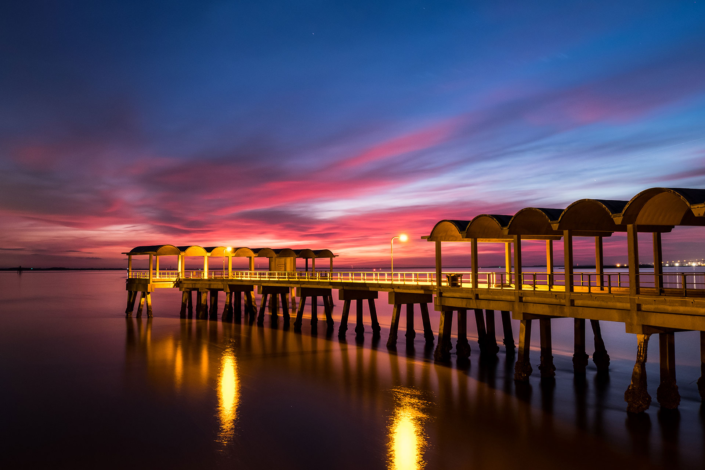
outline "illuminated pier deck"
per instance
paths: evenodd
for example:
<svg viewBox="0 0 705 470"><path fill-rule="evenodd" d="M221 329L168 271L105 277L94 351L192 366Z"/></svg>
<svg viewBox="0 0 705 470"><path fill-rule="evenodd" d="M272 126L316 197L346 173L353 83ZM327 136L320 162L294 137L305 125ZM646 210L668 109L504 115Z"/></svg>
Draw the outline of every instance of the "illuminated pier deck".
<svg viewBox="0 0 705 470"><path fill-rule="evenodd" d="M662 235L680 226L705 226L705 190L654 188L641 192L629 201L582 199L564 209L524 208L512 216L482 214L468 221L441 220L424 239L435 244L435 272L339 272L333 270L334 254L328 250L263 249L161 245L135 248L128 254L128 316L134 309L137 294L142 292L138 316L144 304L151 316L151 293L157 288L177 288L182 291L181 316L192 315L192 291L197 293L196 318L217 319L217 292L226 293L223 321L239 320L243 312L241 302L244 295L244 314L262 324L268 299L270 313L276 318L280 306L287 325L289 320L288 305L297 311L295 327L300 327L306 299L311 298L312 325L317 324L317 297L323 297L328 328L332 328L332 289L336 289L344 303L339 334L344 337L352 301L356 300L356 334L363 335L363 302L367 301L374 335L380 332L374 302L379 291L389 292L389 301L394 307L388 347L394 347L403 305L407 305L406 339L414 340L414 305L420 306L425 340L435 341L427 306L430 302L440 314L435 358L443 362L450 358L453 317L457 315L456 354L460 360L471 356L467 336L467 310L474 310L482 353L496 354L498 350L494 321L495 310L501 312L505 348L512 353L515 347L510 318L520 321L518 356L515 366L515 381L526 381L532 372L529 356L533 319L539 322L541 353L540 377L549 379L555 376L551 342L551 318L573 318L575 323L574 364L576 373L584 373L589 358L585 351L586 320L590 320L595 342L594 362L601 372L609 368L609 357L601 335L599 321L623 322L626 333L637 334L638 348L632 381L625 395L629 412L642 412L650 406L651 398L646 389L645 361L649 336L658 333L661 381L656 397L663 408L676 408L681 400L675 378L675 332L699 330L701 341L701 365L705 376L705 272L674 273L662 271ZM602 239L624 231L629 268L623 272L604 272ZM473 266L468 273L444 272L442 264L442 243L468 242ZM573 267L573 238L588 237L595 242L595 272L576 272ZM487 272L480 269L479 243L503 243L506 263L503 272ZM547 269L541 273L522 270L522 242L545 242ZM639 237L648 234L653 246L653 272L640 270ZM159 271L159 257L177 256L177 271ZM563 271L555 271L553 244L560 240L563 250ZM186 256L204 257L203 269L196 271L184 269ZM132 256L149 256L149 270L132 270ZM249 270L232 270L232 259L239 257L249 257ZM254 270L255 257L269 258L269 271ZM209 271L208 259L223 258L223 270ZM315 260L323 258L330 260L329 270L315 270ZM295 259L306 258L306 271L296 271ZM705 377L701 377L697 387L705 399ZM263 295L258 315L254 288Z"/></svg>

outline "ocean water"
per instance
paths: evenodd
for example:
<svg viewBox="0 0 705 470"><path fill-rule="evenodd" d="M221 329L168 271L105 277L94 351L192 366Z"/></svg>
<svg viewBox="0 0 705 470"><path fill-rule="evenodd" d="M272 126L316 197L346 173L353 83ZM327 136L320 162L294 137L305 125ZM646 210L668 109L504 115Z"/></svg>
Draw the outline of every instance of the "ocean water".
<svg viewBox="0 0 705 470"><path fill-rule="evenodd" d="M653 405L643 416L627 416L623 395L629 385L637 341L618 324L603 324L603 336L612 361L609 375L599 376L591 362L584 379L572 373L572 321L553 320L554 358L558 370L555 381L541 381L538 374L539 351L532 351L533 376L527 385L513 382L514 358L501 349L497 359L481 357L475 338L474 321L468 321L472 350L470 363L435 364L424 342L417 316L417 340L410 349L405 345L403 315L396 352L385 348L391 311L383 292L376 304L383 328L381 341L374 341L368 324L364 341L356 342L352 323L346 341L337 340L337 328L343 302L335 300L335 333L327 335L323 320L314 335L306 318L301 334L266 321L265 326L179 319L179 292L159 289L153 296L154 318L125 318L124 272L0 272L0 468L243 468L247 469L376 468L402 469L485 468L702 468L705 464L705 415L695 383L700 374L697 333L677 333L676 342L681 405L677 413L658 409L658 340L652 337L647 368ZM437 332L438 315L431 311L432 325ZM593 351L588 326L588 353Z"/></svg>

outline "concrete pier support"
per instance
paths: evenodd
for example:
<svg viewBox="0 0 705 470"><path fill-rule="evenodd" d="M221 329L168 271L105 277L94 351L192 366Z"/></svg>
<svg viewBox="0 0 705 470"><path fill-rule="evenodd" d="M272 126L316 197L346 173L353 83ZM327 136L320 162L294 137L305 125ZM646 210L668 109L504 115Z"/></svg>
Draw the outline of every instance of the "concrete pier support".
<svg viewBox="0 0 705 470"><path fill-rule="evenodd" d="M136 316L139 318L142 316L143 309L145 304L145 292L141 292L140 295L140 299L137 308Z"/></svg>
<svg viewBox="0 0 705 470"><path fill-rule="evenodd" d="M209 320L217 320L218 299L218 295L219 291L214 289L210 291L210 299Z"/></svg>
<svg viewBox="0 0 705 470"><path fill-rule="evenodd" d="M433 331L431 325L429 312L428 308L428 304L424 303L420 303L420 309L421 311L424 330L424 338L426 342L431 343L434 341L434 336ZM376 318L376 312L375 314L375 320Z"/></svg>
<svg viewBox="0 0 705 470"><path fill-rule="evenodd" d="M452 348L451 337L453 313L453 309L445 309L440 312L440 319L438 341L434 354L434 359L437 361L448 361L450 358L450 352Z"/></svg>
<svg viewBox="0 0 705 470"><path fill-rule="evenodd" d="M143 310L146 308L147 317L152 319L153 315L152 310L151 293L146 291L142 291L138 306L136 317L141 318Z"/></svg>
<svg viewBox="0 0 705 470"><path fill-rule="evenodd" d="M223 311L221 317L221 321L226 322L233 322L233 304L232 306L233 298L233 292L226 292L226 297Z"/></svg>
<svg viewBox="0 0 705 470"><path fill-rule="evenodd" d="M485 324L486 330L485 343L485 347L484 352L491 355L498 355L499 349L496 339L495 312L494 310L485 310Z"/></svg>
<svg viewBox="0 0 705 470"><path fill-rule="evenodd" d="M188 318L193 318L194 311L193 302L193 298L192 291L188 289L188 299L187 297L188 303Z"/></svg>
<svg viewBox="0 0 705 470"><path fill-rule="evenodd" d="M137 291L128 291L127 294L127 303L126 310L125 312L127 317L131 317L132 313L134 310L134 308L138 293Z"/></svg>
<svg viewBox="0 0 705 470"><path fill-rule="evenodd" d="M551 327L550 318L539 318L541 351L539 370L542 378L551 378L555 377L555 371L556 369L553 363L552 348Z"/></svg>
<svg viewBox="0 0 705 470"><path fill-rule="evenodd" d="M457 335L458 337L456 345L456 352L459 359L466 359L470 357L471 353L471 349L467 337L467 309L458 309L457 327L458 331Z"/></svg>
<svg viewBox="0 0 705 470"><path fill-rule="evenodd" d="M478 344L480 348L481 354L486 352L486 338L487 334L486 332L484 315L482 309L474 309L475 316L478 335Z"/></svg>
<svg viewBox="0 0 705 470"><path fill-rule="evenodd" d="M425 304L426 308L421 310L424 328L424 338L427 340L433 336L430 326L430 319L428 312L427 304L433 302L432 294L405 293L403 292L390 292L388 298L389 303L393 305L393 313L389 339L388 338L387 347L392 348L396 347L398 326L401 314L401 305L407 305L406 320L406 340L407 344L412 344L416 335L414 328L414 304Z"/></svg>
<svg viewBox="0 0 705 470"><path fill-rule="evenodd" d="M185 290L182 292L182 296L180 312L180 318L186 318L187 314L187 311L190 298L190 292L189 290Z"/></svg>
<svg viewBox="0 0 705 470"><path fill-rule="evenodd" d="M585 374L589 358L589 356L586 352L585 329L585 319L574 319L574 352L572 361L573 361L574 372L580 374Z"/></svg>
<svg viewBox="0 0 705 470"><path fill-rule="evenodd" d="M701 371L701 376L697 382L698 389L701 399L705 400L705 332L700 332L700 349Z"/></svg>
<svg viewBox="0 0 705 470"><path fill-rule="evenodd" d="M595 351L593 355L593 361L599 372L605 372L609 370L610 361L610 357L608 354L602 337L600 325L598 320L590 320L591 327L594 335L594 345Z"/></svg>
<svg viewBox="0 0 705 470"><path fill-rule="evenodd" d="M528 381L529 377L532 373L532 368L530 362L530 352L531 332L532 320L528 319L529 320L520 320L519 348L517 361L515 365L514 381Z"/></svg>
<svg viewBox="0 0 705 470"><path fill-rule="evenodd" d="M317 331L318 321L318 297L323 297L324 311L326 318L327 327L329 330L333 328L334 324L332 317L333 304L332 299L332 289L318 288L297 288L293 295L300 297L298 304L298 308L294 325L296 331L300 331L303 321L303 314L307 298L311 298L311 327L313 332Z"/></svg>
<svg viewBox="0 0 705 470"><path fill-rule="evenodd" d="M660 374L660 384L657 390L657 400L663 409L677 409L681 399L676 381L675 360L675 336L673 332L659 333Z"/></svg>
<svg viewBox="0 0 705 470"><path fill-rule="evenodd" d="M282 298L282 306L285 313L284 317L285 321L289 322L289 316L286 298L290 291L290 287L272 286L261 286L262 301L257 319L257 324L261 327L264 323L265 310L269 301L270 312L273 320L276 321L278 317L279 303L279 298Z"/></svg>
<svg viewBox="0 0 705 470"><path fill-rule="evenodd" d="M503 328L504 338L503 342L507 354L514 354L516 346L514 342L513 335L511 320L511 313L508 311L501 311L501 315Z"/></svg>
<svg viewBox="0 0 705 470"><path fill-rule="evenodd" d="M199 290L197 294L196 319L201 320L208 320L208 303L207 305L208 297L208 290L202 290L204 291Z"/></svg>
<svg viewBox="0 0 705 470"><path fill-rule="evenodd" d="M643 412L649 408L651 401L651 397L648 393L647 388L647 381L645 365L647 360L648 342L651 334L637 334L638 345L636 361L633 371L631 382L624 396L625 400L628 404L627 411L631 413L639 413Z"/></svg>

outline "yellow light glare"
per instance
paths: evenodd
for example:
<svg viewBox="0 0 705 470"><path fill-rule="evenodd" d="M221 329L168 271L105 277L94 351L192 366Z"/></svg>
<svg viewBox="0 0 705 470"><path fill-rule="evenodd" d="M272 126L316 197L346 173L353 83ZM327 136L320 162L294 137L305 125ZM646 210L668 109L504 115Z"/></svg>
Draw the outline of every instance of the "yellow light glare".
<svg viewBox="0 0 705 470"><path fill-rule="evenodd" d="M404 242L408 241L408 236L406 234L402 234L399 236L399 240L402 242Z"/></svg>
<svg viewBox="0 0 705 470"><path fill-rule="evenodd" d="M232 247L227 247L226 251L227 250L229 252L233 251L232 250Z"/></svg>

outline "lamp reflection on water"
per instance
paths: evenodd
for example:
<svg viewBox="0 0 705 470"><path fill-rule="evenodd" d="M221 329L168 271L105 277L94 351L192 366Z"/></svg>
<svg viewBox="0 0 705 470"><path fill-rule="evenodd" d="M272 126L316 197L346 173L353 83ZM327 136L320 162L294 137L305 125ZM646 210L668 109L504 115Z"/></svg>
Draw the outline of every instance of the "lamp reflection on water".
<svg viewBox="0 0 705 470"><path fill-rule="evenodd" d="M240 385L238 376L236 358L233 350L229 348L224 351L221 360L221 369L219 377L218 390L220 429L218 441L225 444L230 441L234 434L236 415L239 402L239 393Z"/></svg>
<svg viewBox="0 0 705 470"><path fill-rule="evenodd" d="M427 444L427 438L423 429L423 422L429 417L423 410L428 404L422 398L419 391L405 387L399 387L393 390L395 402L395 410L389 427L390 437L388 455L389 453L389 468L396 470L414 470L423 468L425 464L423 460L423 452Z"/></svg>

